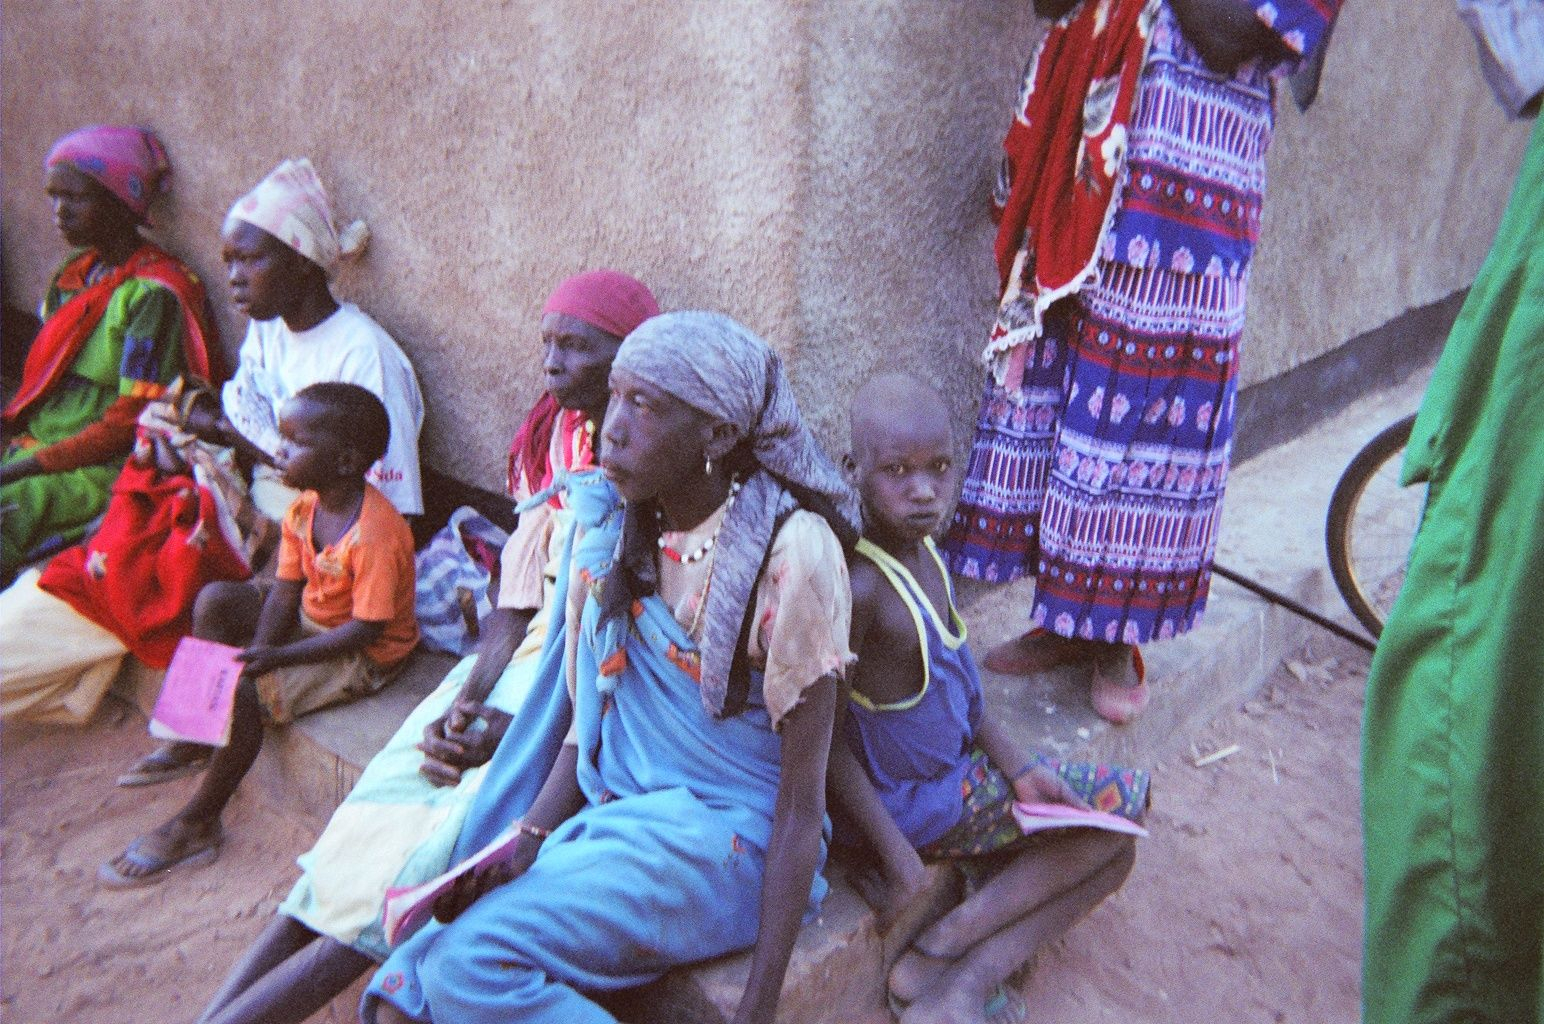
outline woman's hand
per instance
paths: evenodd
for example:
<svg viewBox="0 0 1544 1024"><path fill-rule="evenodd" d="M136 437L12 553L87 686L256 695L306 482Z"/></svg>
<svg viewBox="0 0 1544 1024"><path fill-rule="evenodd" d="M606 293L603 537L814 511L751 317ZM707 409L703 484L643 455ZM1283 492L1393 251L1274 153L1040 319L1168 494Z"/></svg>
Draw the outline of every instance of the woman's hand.
<svg viewBox="0 0 1544 1024"><path fill-rule="evenodd" d="M428 781L439 786L452 786L458 784L464 771L488 763L502 739L512 718L509 714L479 702L459 698L445 714L426 725L423 740L416 746L425 756L419 771Z"/></svg>
<svg viewBox="0 0 1544 1024"><path fill-rule="evenodd" d="M436 900L433 906L433 916L442 923L450 923L486 893L517 878L525 872L534 861L540 848L540 841L526 834L521 834L508 859L480 865L475 869L457 878L449 889Z"/></svg>
<svg viewBox="0 0 1544 1024"><path fill-rule="evenodd" d="M810 887L820 855L821 831L825 815L825 784L836 707L837 677L828 675L807 688L803 701L786 714L781 725L782 743L781 771L762 883L759 930L752 951L749 976L732 1024L772 1024L788 962L809 896Z"/></svg>
<svg viewBox="0 0 1544 1024"><path fill-rule="evenodd" d="M1286 58L1290 55L1280 40L1256 15L1248 0L1170 0L1171 6L1186 39L1196 50L1210 69L1218 74L1231 75L1247 60L1264 55Z"/></svg>
<svg viewBox="0 0 1544 1024"><path fill-rule="evenodd" d="M189 411L183 423L184 429L203 440L228 446L229 422L217 406L212 408L207 404L199 402Z"/></svg>

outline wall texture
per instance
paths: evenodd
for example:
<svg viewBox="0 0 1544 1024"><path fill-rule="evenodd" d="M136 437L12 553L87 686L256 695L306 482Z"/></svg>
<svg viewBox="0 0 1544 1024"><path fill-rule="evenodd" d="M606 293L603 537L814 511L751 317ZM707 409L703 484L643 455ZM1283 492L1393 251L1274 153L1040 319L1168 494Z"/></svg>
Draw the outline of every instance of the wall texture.
<svg viewBox="0 0 1544 1024"><path fill-rule="evenodd" d="M0 93L4 285L7 302L35 306L61 250L39 185L41 160L54 137L89 121L143 121L162 133L178 171L175 196L160 209L160 238L207 276L232 351L244 325L226 308L217 234L226 207L284 156L310 155L344 217L366 218L375 236L365 259L341 275L337 289L383 321L416 361L430 408L423 452L426 464L478 486L499 487L507 438L539 390L535 321L546 292L568 272L602 264L626 269L652 283L666 307L717 307L744 319L782 349L811 418L835 442L852 384L882 365L909 368L943 383L965 432L980 381L976 362L994 299L986 195L1020 69L1039 30L1026 0L420 0L387 7L364 0L214 0L81 0L68 4L5 0ZM1337 32L1320 102L1306 117L1282 103L1243 373L1257 383L1469 282L1484 254L1519 160L1526 131L1505 124L1474 68L1472 45L1446 0L1352 0Z"/></svg>

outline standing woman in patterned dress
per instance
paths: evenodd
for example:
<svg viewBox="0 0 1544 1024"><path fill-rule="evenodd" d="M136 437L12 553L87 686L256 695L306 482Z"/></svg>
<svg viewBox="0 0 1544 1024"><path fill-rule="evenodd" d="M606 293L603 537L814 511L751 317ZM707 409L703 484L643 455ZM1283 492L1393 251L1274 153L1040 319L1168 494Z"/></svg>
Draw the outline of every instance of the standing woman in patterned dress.
<svg viewBox="0 0 1544 1024"><path fill-rule="evenodd" d="M1047 32L1026 73L995 197L1001 219L995 249L1003 293L985 357L989 370L963 492L944 545L953 572L992 583L1036 577L1030 631L989 651L983 663L993 671L1026 674L1073 662L1093 664L1093 707L1109 721L1129 722L1149 700L1138 645L1189 631L1204 610L1232 438L1237 359L1251 258L1259 230L1275 80L1315 51L1340 0L1083 0L1036 0L1039 13L1061 19Z"/></svg>

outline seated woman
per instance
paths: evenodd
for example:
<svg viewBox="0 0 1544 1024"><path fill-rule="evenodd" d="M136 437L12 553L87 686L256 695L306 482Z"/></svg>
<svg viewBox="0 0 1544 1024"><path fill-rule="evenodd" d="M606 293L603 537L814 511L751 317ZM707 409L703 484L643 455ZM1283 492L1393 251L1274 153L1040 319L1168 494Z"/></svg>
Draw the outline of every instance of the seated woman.
<svg viewBox="0 0 1544 1024"><path fill-rule="evenodd" d="M366 769L313 848L299 859L304 873L276 915L204 1010L202 1024L299 1024L390 952L380 928L386 888L416 885L444 871L488 759L531 686L544 648L555 580L547 567L560 565L570 519L566 494L570 479L599 475L593 463L593 431L606 412L610 365L624 337L659 309L647 286L623 273L603 269L575 275L561 284L545 304L541 323L547 393L519 430L512 450L511 491L523 503L519 523L503 552L498 607L485 618L477 651L453 668L439 688L420 703Z"/></svg>
<svg viewBox="0 0 1544 1024"><path fill-rule="evenodd" d="M188 426L203 437L233 446L255 464L252 498L270 519L280 520L298 494L281 483L272 462L279 443L277 410L304 387L323 381L355 383L371 391L386 405L392 428L389 450L367 475L367 481L381 491L404 516L423 513L418 444L425 409L413 367L394 339L374 320L350 302L338 302L328 284L344 261L360 254L369 238L368 230L357 220L339 232L323 187L309 160L286 160L230 208L221 233L233 304L250 318L235 374L222 390L220 411L209 409Z"/></svg>
<svg viewBox="0 0 1544 1024"><path fill-rule="evenodd" d="M849 588L836 530L854 540L856 501L802 423L777 355L727 316L694 312L657 316L629 335L614 361L601 457L606 476L626 502L619 507L603 485L574 489L573 579L564 619L567 683L541 676L490 765L455 852L463 858L518 822L512 858L472 873L435 908L449 923L429 923L400 945L371 982L361 1010L364 1021L611 1023L615 1019L585 994L636 986L673 967L754 945L750 977L735 1020L770 1022L800 920L822 897L824 778L839 679L848 661Z"/></svg>
<svg viewBox="0 0 1544 1024"><path fill-rule="evenodd" d="M211 382L216 341L202 286L190 269L141 236L151 200L165 190L171 171L159 139L145 128L106 125L83 128L56 141L46 160L45 189L53 205L56 226L66 242L77 249L55 274L42 306L43 326L27 356L20 388L3 413L6 443L0 473L0 573L6 582L39 546L56 537L58 548L77 539L106 506L112 483L133 446L135 421L143 407L181 373Z"/></svg>
<svg viewBox="0 0 1544 1024"><path fill-rule="evenodd" d="M390 447L365 476L405 516L422 512L417 443L424 410L413 368L394 340L354 304L337 302L327 283L345 256L360 252L368 233L359 222L338 233L321 184L307 160L285 162L231 208L223 227L223 254L235 306L251 317L235 377L224 386L221 403L203 392L204 402L159 400L140 417L141 428L164 439L186 432L233 449L255 468L251 499L262 513L251 517L277 540L277 523L300 493L283 485L272 462L279 445L277 410L306 386L329 381L359 384L385 404L391 423ZM69 595L89 588L56 586L45 580L45 593L28 576L0 596L0 642L43 624L60 628L43 634L51 642L32 645L27 657L0 665L0 717L73 724L88 720L128 650L146 657L125 616L102 617ZM201 745L165 743L138 761L119 779L121 785L146 785L180 777L205 765L210 749ZM93 434L113 421L127 453L144 399L119 399ZM144 560L106 556L104 570L130 582L119 591L139 593ZM155 603L157 625L190 613L197 587L183 588L183 606L169 600ZM102 500L86 518L100 512L122 461L73 473L101 483ZM187 345L189 370L207 380L207 360L201 343ZM124 346L125 390L130 359L147 346L131 323ZM58 192L62 219L69 207L53 180L70 169L58 166L50 170L51 192ZM28 517L4 515L6 551L11 551L12 527ZM133 386L134 395L158 395L161 386L141 381ZM22 459L1 469L26 472L28 460ZM80 160L88 168L101 163L88 155ZM40 450L37 459L51 458L52 448Z"/></svg>

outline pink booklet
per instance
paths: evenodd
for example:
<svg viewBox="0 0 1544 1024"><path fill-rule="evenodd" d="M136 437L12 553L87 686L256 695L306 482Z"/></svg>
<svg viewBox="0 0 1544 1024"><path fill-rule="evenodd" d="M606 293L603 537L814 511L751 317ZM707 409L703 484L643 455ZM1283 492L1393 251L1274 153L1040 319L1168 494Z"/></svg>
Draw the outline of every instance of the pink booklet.
<svg viewBox="0 0 1544 1024"><path fill-rule="evenodd" d="M509 859L520 832L517 822L501 833L480 851L436 877L414 886L388 888L383 910L383 930L387 943L393 945L429 918L435 901L450 888L457 878L483 865Z"/></svg>
<svg viewBox="0 0 1544 1024"><path fill-rule="evenodd" d="M236 659L242 649L189 636L180 641L169 666L149 724L149 733L156 738L187 741L222 747L228 743L236 688L244 664Z"/></svg>
<svg viewBox="0 0 1544 1024"><path fill-rule="evenodd" d="M1065 804L1016 802L1013 806L1013 814L1022 831L1027 834L1050 829L1077 827L1091 827L1141 837L1148 836L1148 829L1124 817L1094 810L1080 808Z"/></svg>

